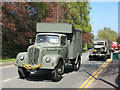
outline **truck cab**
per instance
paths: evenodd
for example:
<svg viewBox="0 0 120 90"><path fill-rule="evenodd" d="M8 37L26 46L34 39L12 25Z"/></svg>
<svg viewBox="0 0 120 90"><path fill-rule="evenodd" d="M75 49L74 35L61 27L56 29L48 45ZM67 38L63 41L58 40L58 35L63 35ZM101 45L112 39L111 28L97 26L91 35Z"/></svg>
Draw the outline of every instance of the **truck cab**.
<svg viewBox="0 0 120 90"><path fill-rule="evenodd" d="M90 52L89 53L89 58L91 59L96 58L100 58L106 60L107 56L110 56L111 55L110 50L110 44L109 40L106 40L102 39L104 40L100 39L96 39L92 40L92 47L91 45L92 48Z"/></svg>
<svg viewBox="0 0 120 90"><path fill-rule="evenodd" d="M29 47L28 48L28 55L30 55L29 60L32 62L28 63L32 65L37 64L41 64L44 65L39 68L41 69L54 69L57 64L59 59L61 58L63 64L65 62L67 51L67 39L66 35L62 34L48 33L40 33L36 35L36 37L35 44ZM36 58L33 61L33 59L35 56ZM58 59L56 60L53 59ZM42 60L43 59L45 60Z"/></svg>

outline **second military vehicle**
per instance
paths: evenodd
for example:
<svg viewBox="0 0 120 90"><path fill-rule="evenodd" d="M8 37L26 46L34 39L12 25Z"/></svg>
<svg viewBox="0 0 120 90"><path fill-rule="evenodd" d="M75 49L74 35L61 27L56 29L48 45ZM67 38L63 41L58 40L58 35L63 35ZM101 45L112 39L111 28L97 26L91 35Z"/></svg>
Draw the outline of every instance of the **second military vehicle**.
<svg viewBox="0 0 120 90"><path fill-rule="evenodd" d="M100 39L93 39L92 42L91 46L92 48L89 52L89 57L90 61L92 59L98 58L96 59L100 58L101 60L103 60L101 59L106 60L106 58L111 56L111 44L110 40Z"/></svg>
<svg viewBox="0 0 120 90"><path fill-rule="evenodd" d="M79 68L81 63L82 47L82 36L83 32L81 30L77 29L74 28L72 24L60 23L37 23L37 33L34 45L29 46L27 50L27 52L22 52L17 55L16 61L15 65L18 66L18 71L19 77L24 79L29 77L31 71L45 70L49 70L51 71L52 79L53 81L57 81L61 80L61 77L64 72L64 66L72 64L73 65L73 69L77 71Z"/></svg>

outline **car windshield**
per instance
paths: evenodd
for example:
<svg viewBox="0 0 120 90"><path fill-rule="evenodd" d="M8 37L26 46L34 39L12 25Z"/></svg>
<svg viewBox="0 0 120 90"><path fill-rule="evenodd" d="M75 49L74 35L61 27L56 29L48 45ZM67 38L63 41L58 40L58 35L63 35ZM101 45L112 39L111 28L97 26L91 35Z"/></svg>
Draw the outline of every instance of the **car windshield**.
<svg viewBox="0 0 120 90"><path fill-rule="evenodd" d="M93 44L95 45L104 45L104 42L97 42L95 43Z"/></svg>
<svg viewBox="0 0 120 90"><path fill-rule="evenodd" d="M37 43L42 43L46 42L51 43L58 44L59 38L59 36L55 35L38 35L37 38Z"/></svg>

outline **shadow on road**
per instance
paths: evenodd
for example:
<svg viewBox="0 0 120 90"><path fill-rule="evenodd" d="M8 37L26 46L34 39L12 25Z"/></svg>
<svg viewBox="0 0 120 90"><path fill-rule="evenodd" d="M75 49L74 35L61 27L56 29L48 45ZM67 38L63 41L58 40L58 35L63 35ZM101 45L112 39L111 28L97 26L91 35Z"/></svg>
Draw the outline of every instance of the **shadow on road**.
<svg viewBox="0 0 120 90"><path fill-rule="evenodd" d="M40 81L47 82L52 82L52 77L51 79L52 75L51 77L51 71L41 70L40 70L34 74L30 74L29 78L28 78L25 80L38 82ZM72 73L73 71L72 66L66 66L65 69L64 74ZM63 78L63 77L62 76L62 78Z"/></svg>
<svg viewBox="0 0 120 90"><path fill-rule="evenodd" d="M103 81L102 82L107 84L111 86L117 90L120 90L120 66L117 61L113 61L108 65L110 66L107 66L104 70L104 72L103 70L100 76L101 77L112 75L113 76L116 74L118 74L117 79L116 77L115 81L117 85L113 84L112 82L108 82L107 80L101 78L97 78L93 75L86 69L83 68L82 71L83 69L86 73L94 78L99 81ZM119 75L117 71L117 70L119 69Z"/></svg>
<svg viewBox="0 0 120 90"><path fill-rule="evenodd" d="M83 69L85 72L97 80L99 80L103 82L108 84L116 89L119 90L120 90L120 86L119 89L118 88L117 86L103 79L94 77L94 75L93 75L87 71L88 70ZM116 79L116 81L118 85L119 87L120 85L120 81L117 80L120 80L120 73L119 75Z"/></svg>
<svg viewBox="0 0 120 90"><path fill-rule="evenodd" d="M89 58L89 61L107 61L105 60L112 58L110 57L96 57L98 56Z"/></svg>
<svg viewBox="0 0 120 90"><path fill-rule="evenodd" d="M118 90L120 90L120 71L115 81L118 86Z"/></svg>
<svg viewBox="0 0 120 90"><path fill-rule="evenodd" d="M68 65L70 66L65 66L64 74L72 73L73 72L73 68L72 65Z"/></svg>
<svg viewBox="0 0 120 90"><path fill-rule="evenodd" d="M108 84L109 85L113 87L117 90L119 90L117 86L113 84L112 83L100 78L97 78L97 80L99 80L103 82Z"/></svg>
<svg viewBox="0 0 120 90"><path fill-rule="evenodd" d="M102 58L94 57L96 58L90 58L89 61L106 61L106 59Z"/></svg>
<svg viewBox="0 0 120 90"><path fill-rule="evenodd" d="M41 71L36 72L38 73L30 74L29 78L25 79L29 81L33 81L37 82L47 80L47 81L51 81L51 75L50 71L49 71L39 70Z"/></svg>
<svg viewBox="0 0 120 90"><path fill-rule="evenodd" d="M86 70L85 69L81 69L83 70L88 74L97 80L98 79L93 76L95 75L93 75Z"/></svg>

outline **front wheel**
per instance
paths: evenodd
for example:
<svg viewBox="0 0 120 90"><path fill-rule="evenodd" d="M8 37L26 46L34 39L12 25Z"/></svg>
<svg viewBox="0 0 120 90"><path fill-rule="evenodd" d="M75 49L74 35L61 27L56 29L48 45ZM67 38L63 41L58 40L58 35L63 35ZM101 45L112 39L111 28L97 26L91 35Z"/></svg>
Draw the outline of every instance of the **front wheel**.
<svg viewBox="0 0 120 90"><path fill-rule="evenodd" d="M27 72L25 68L19 67L18 68L18 73L20 78L23 79L28 78L30 74L30 72Z"/></svg>
<svg viewBox="0 0 120 90"><path fill-rule="evenodd" d="M65 72L63 70L64 66L62 62L63 61L60 61L57 66L52 72L52 81L57 82L61 80L63 72Z"/></svg>

